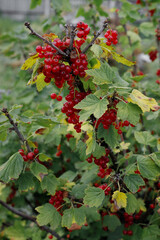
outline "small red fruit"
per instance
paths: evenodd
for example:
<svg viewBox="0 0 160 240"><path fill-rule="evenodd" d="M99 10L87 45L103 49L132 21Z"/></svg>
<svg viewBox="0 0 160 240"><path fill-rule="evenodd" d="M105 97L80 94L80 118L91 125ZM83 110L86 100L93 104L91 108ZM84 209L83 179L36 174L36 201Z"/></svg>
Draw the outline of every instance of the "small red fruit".
<svg viewBox="0 0 160 240"><path fill-rule="evenodd" d="M35 148L34 151L35 154L37 155L39 152L38 148Z"/></svg>
<svg viewBox="0 0 160 240"><path fill-rule="evenodd" d="M156 208L155 207L155 205L154 204L150 204L149 208L150 207L152 209Z"/></svg>
<svg viewBox="0 0 160 240"><path fill-rule="evenodd" d="M32 152L30 152L27 154L27 158L31 160L33 160L35 156L36 155Z"/></svg>
<svg viewBox="0 0 160 240"><path fill-rule="evenodd" d="M133 234L133 231L132 230L128 230L127 234L130 236L134 235Z"/></svg>
<svg viewBox="0 0 160 240"><path fill-rule="evenodd" d="M51 99L56 99L57 98L57 94L53 93L50 95Z"/></svg>
<svg viewBox="0 0 160 240"><path fill-rule="evenodd" d="M62 96L57 96L56 100L57 98L57 101L62 101Z"/></svg>
<svg viewBox="0 0 160 240"><path fill-rule="evenodd" d="M48 236L49 239L53 239L53 236L51 235Z"/></svg>

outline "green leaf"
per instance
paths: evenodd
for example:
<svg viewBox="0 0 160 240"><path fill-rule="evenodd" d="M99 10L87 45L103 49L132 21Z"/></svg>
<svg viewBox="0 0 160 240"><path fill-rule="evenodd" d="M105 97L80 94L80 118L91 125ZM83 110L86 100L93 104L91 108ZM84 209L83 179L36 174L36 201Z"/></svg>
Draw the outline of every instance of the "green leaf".
<svg viewBox="0 0 160 240"><path fill-rule="evenodd" d="M99 118L103 115L107 108L108 100L106 98L100 99L94 95L92 94L90 94L84 99L76 105L73 107L77 109L81 109L85 110L82 112L81 110L80 114L80 118L82 121L82 117L84 121L85 120L88 119L91 114L95 114L93 115L97 118ZM83 116L84 116L83 114L85 113L85 117L83 117L81 116L81 112Z"/></svg>
<svg viewBox="0 0 160 240"><path fill-rule="evenodd" d="M72 182L77 175L77 172L74 172L70 170L68 171L67 171L60 176L60 178L64 179L68 179L66 180Z"/></svg>
<svg viewBox="0 0 160 240"><path fill-rule="evenodd" d="M32 164L31 162L30 169L31 171L34 176L40 181L42 181L42 180L44 176L44 175L48 174L48 171L46 167L41 164L37 162L33 162Z"/></svg>
<svg viewBox="0 0 160 240"><path fill-rule="evenodd" d="M131 193L126 193L127 197L127 205L125 209L125 210L128 214L132 214L135 213L136 209L137 211L137 200L135 196Z"/></svg>
<svg viewBox="0 0 160 240"><path fill-rule="evenodd" d="M20 176L17 182L19 186L19 190L22 191L24 191L33 190L35 186L35 179L33 179L33 175L31 173L27 172L25 173L20 175Z"/></svg>
<svg viewBox="0 0 160 240"><path fill-rule="evenodd" d="M29 236L29 234L28 229L24 226L23 226L22 222L18 221L17 221L13 223L15 224L11 226L10 226L6 228L5 228L4 232L5 236L7 236L8 239L21 240L27 240Z"/></svg>
<svg viewBox="0 0 160 240"><path fill-rule="evenodd" d="M141 144L152 146L156 146L157 142L156 143L156 139L155 137L151 135L151 133L147 131L142 131L144 132L140 131L135 131L134 134L136 141Z"/></svg>
<svg viewBox="0 0 160 240"><path fill-rule="evenodd" d="M85 210L86 215L87 219L87 222L91 222L98 221L101 219L100 213L98 211L96 207L90 207L92 208L86 207Z"/></svg>
<svg viewBox="0 0 160 240"><path fill-rule="evenodd" d="M158 225L152 225L148 226L146 229L145 227L142 233L142 240L156 240L160 238L158 237L157 239L157 236L160 236L160 233Z"/></svg>
<svg viewBox="0 0 160 240"><path fill-rule="evenodd" d="M88 187L85 191L84 203L85 205L89 205L91 207L99 207L102 203L105 197L104 191L102 189L93 187Z"/></svg>
<svg viewBox="0 0 160 240"><path fill-rule="evenodd" d="M151 35L155 35L155 33L154 26L152 22L144 22L142 23L141 23L139 28L142 34L143 33L146 37L147 35L147 37Z"/></svg>
<svg viewBox="0 0 160 240"><path fill-rule="evenodd" d="M52 204L47 203L41 206L36 208L36 211L40 214L37 217L37 221L40 226L46 225L48 224L52 224L50 225L54 226L54 230L55 229L60 225L61 220L61 216L57 210L56 209L56 208L51 205Z"/></svg>
<svg viewBox="0 0 160 240"><path fill-rule="evenodd" d="M50 174L46 176L45 175L41 183L41 185L42 189L47 191L48 192L52 195L53 195L55 194L58 183L57 182L57 178L52 174Z"/></svg>
<svg viewBox="0 0 160 240"><path fill-rule="evenodd" d="M118 108L117 116L122 120L128 120L131 124L135 124L134 125L138 123L140 118L140 114L142 113L141 109L136 105L132 103L129 103L119 102L116 107Z"/></svg>
<svg viewBox="0 0 160 240"><path fill-rule="evenodd" d="M96 44L92 45L92 47L90 49L95 55L98 59L101 55L102 55L103 51L100 45Z"/></svg>
<svg viewBox="0 0 160 240"><path fill-rule="evenodd" d="M0 180L4 181L5 182L9 182L9 180L13 179L17 179L22 171L23 169L23 165L24 161L22 157L19 153L16 153L10 157L9 160L2 165L0 167Z"/></svg>
<svg viewBox="0 0 160 240"><path fill-rule="evenodd" d="M39 156L40 161L47 161L52 158L50 158L50 157L45 154L41 153L37 156Z"/></svg>
<svg viewBox="0 0 160 240"><path fill-rule="evenodd" d="M81 208L72 208L68 209L63 212L62 223L62 227L67 227L69 229L73 223L75 223L81 226L82 225L85 223L86 219L85 213L84 211L84 207L79 207Z"/></svg>
<svg viewBox="0 0 160 240"><path fill-rule="evenodd" d="M159 168L160 166L160 153L158 152L154 153L153 153L149 155L151 158Z"/></svg>
<svg viewBox="0 0 160 240"><path fill-rule="evenodd" d="M42 1L43 0L31 0L30 7L30 9L34 9L35 8L39 5L41 5Z"/></svg>
<svg viewBox="0 0 160 240"><path fill-rule="evenodd" d="M115 76L114 72L111 67L110 67L108 63L104 62L106 63L102 63L99 69L86 70L87 75L92 76L93 78L93 82L98 85L106 84L111 83L113 79Z"/></svg>
<svg viewBox="0 0 160 240"><path fill-rule="evenodd" d="M93 156L97 158L98 159L103 156L106 155L105 147L103 147L99 145L96 143L95 149L93 153L92 151Z"/></svg>
<svg viewBox="0 0 160 240"><path fill-rule="evenodd" d="M110 129L105 130L107 129L104 129L102 124L100 124L98 128L98 133L97 133L98 138L104 138L105 142L112 148L115 148L117 146L118 142L118 136L117 132L114 127L114 126L111 125L109 128Z"/></svg>
<svg viewBox="0 0 160 240"><path fill-rule="evenodd" d="M104 216L103 225L109 227L107 228L111 231L115 231L116 228L121 225L121 223L118 217L114 215L113 216L107 215L108 216Z"/></svg>
<svg viewBox="0 0 160 240"><path fill-rule="evenodd" d="M138 190L140 186L144 186L145 184L145 183L139 174L129 174L131 175L126 175L124 178L124 182L129 190L134 193L136 193Z"/></svg>
<svg viewBox="0 0 160 240"><path fill-rule="evenodd" d="M158 167L155 163L150 157L146 156L138 156L137 159L138 168L140 172L143 177L148 179L151 180L155 180L156 178L156 177L160 176L160 167Z"/></svg>
<svg viewBox="0 0 160 240"><path fill-rule="evenodd" d="M0 128L0 141L5 141L7 137L7 131L8 127L4 127L4 126L3 124Z"/></svg>
<svg viewBox="0 0 160 240"><path fill-rule="evenodd" d="M75 196L76 199L80 199L84 197L85 193L84 192L87 187L87 184L76 184L73 188L71 193L74 197Z"/></svg>

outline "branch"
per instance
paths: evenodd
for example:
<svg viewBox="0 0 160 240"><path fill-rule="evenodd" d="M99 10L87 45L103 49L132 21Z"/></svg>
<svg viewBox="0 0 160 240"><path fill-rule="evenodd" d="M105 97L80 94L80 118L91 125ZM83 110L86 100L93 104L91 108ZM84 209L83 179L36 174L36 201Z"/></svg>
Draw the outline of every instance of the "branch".
<svg viewBox="0 0 160 240"><path fill-rule="evenodd" d="M69 48L70 52L71 52L73 48L73 44L75 36L76 36L76 31L75 33L76 26L72 25L71 27L70 38L70 44Z"/></svg>
<svg viewBox="0 0 160 240"><path fill-rule="evenodd" d="M91 42L86 46L82 52L82 53L86 53L89 48L93 45L95 41L105 29L108 25L108 21L106 20L105 20L102 27L97 33L96 35L95 33L95 35Z"/></svg>
<svg viewBox="0 0 160 240"><path fill-rule="evenodd" d="M28 142L21 133L18 128L17 125L13 120L8 112L7 108L3 108L2 111L9 120L10 123L13 127L13 129L17 134L21 142L22 140L23 144L25 144L27 148L28 152L31 152L31 149L28 143Z"/></svg>
<svg viewBox="0 0 160 240"><path fill-rule="evenodd" d="M29 34L34 35L49 45L53 48L57 50L57 52L60 52L58 53L64 56L67 57L68 55L57 47L50 41L49 41L41 36L41 35L35 32L30 25L30 23L29 22L25 22L25 24L24 25L32 32Z"/></svg>
<svg viewBox="0 0 160 240"><path fill-rule="evenodd" d="M50 229L49 227L45 226L39 226L38 222L37 222L35 217L30 216L18 210L17 210L11 206L10 206L1 200L0 199L0 204L6 208L10 211L19 216L25 219L29 220L33 222L42 230L46 231L46 232L51 234L59 240L63 240L62 239L55 231Z"/></svg>

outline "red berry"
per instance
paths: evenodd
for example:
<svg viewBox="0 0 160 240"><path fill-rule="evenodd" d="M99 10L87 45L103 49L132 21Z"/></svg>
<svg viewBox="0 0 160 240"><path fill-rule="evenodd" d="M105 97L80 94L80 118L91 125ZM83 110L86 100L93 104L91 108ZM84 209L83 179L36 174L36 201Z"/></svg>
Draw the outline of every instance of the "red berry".
<svg viewBox="0 0 160 240"><path fill-rule="evenodd" d="M155 207L155 205L154 204L150 204L149 208L150 207L152 209L156 208Z"/></svg>
<svg viewBox="0 0 160 240"><path fill-rule="evenodd" d="M130 237L131 236L133 235L133 231L132 230L128 230L127 233Z"/></svg>
<svg viewBox="0 0 160 240"><path fill-rule="evenodd" d="M160 190L160 182L159 183L158 181L157 186Z"/></svg>
<svg viewBox="0 0 160 240"><path fill-rule="evenodd" d="M62 96L57 96L56 100L57 98L57 101L62 101Z"/></svg>
<svg viewBox="0 0 160 240"><path fill-rule="evenodd" d="M83 38L85 34L83 30L82 32L81 30L77 32L77 36L80 38Z"/></svg>
<svg viewBox="0 0 160 240"><path fill-rule="evenodd" d="M124 126L129 126L130 122L129 124L129 121L125 120L127 121L124 121Z"/></svg>
<svg viewBox="0 0 160 240"><path fill-rule="evenodd" d="M38 148L35 148L34 151L35 154L37 155L39 152Z"/></svg>
<svg viewBox="0 0 160 240"><path fill-rule="evenodd" d="M51 78L47 77L46 76L44 80L46 83L50 83L51 82Z"/></svg>
<svg viewBox="0 0 160 240"><path fill-rule="evenodd" d="M51 235L48 236L49 239L53 239L53 236Z"/></svg>
<svg viewBox="0 0 160 240"><path fill-rule="evenodd" d="M127 230L123 230L123 234L126 235L127 235L128 231Z"/></svg>
<svg viewBox="0 0 160 240"><path fill-rule="evenodd" d="M50 95L51 99L56 99L57 98L57 94L53 93Z"/></svg>
<svg viewBox="0 0 160 240"><path fill-rule="evenodd" d="M27 154L27 158L31 160L33 160L35 156L36 155L32 152L30 152Z"/></svg>
<svg viewBox="0 0 160 240"><path fill-rule="evenodd" d="M38 45L36 48L36 50L39 54L40 53L42 52L42 46Z"/></svg>
<svg viewBox="0 0 160 240"><path fill-rule="evenodd" d="M25 154L23 157L23 160L26 162L29 160Z"/></svg>

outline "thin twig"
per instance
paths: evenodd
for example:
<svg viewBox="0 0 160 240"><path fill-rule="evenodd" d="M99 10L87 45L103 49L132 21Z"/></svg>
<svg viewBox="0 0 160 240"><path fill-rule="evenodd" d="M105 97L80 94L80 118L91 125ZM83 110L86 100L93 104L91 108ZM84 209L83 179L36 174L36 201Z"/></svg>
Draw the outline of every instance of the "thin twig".
<svg viewBox="0 0 160 240"><path fill-rule="evenodd" d="M45 226L39 226L38 222L37 222L35 217L30 216L16 209L11 206L10 206L6 203L1 200L0 199L0 204L6 208L10 211L19 216L23 218L24 219L25 219L29 220L33 222L42 230L46 231L46 232L51 234L57 238L58 240L62 240L62 239L59 235L59 234L55 232L56 231L50 229L49 227Z"/></svg>
<svg viewBox="0 0 160 240"><path fill-rule="evenodd" d="M86 46L82 52L82 53L86 53L88 49L92 46L97 38L98 38L108 25L108 21L106 20L105 20L102 27L97 33L96 35L95 33L95 35L91 42Z"/></svg>
<svg viewBox="0 0 160 240"><path fill-rule="evenodd" d="M57 52L60 52L58 53L64 56L67 57L68 55L57 47L50 41L49 41L43 37L39 34L34 31L30 25L30 23L29 22L25 22L24 26L25 25L31 32L31 35L34 35L49 45L53 48L57 50Z"/></svg>
<svg viewBox="0 0 160 240"><path fill-rule="evenodd" d="M2 111L9 120L10 124L12 125L14 130L17 134L19 138L23 143L24 144L26 145L28 152L31 152L31 149L28 143L28 141L27 141L19 130L17 126L17 123L15 123L8 112L7 108L3 108Z"/></svg>
<svg viewBox="0 0 160 240"><path fill-rule="evenodd" d="M71 26L70 39L70 43L69 50L72 51L73 47L74 39L76 34L75 30L76 28L77 27L73 25Z"/></svg>

